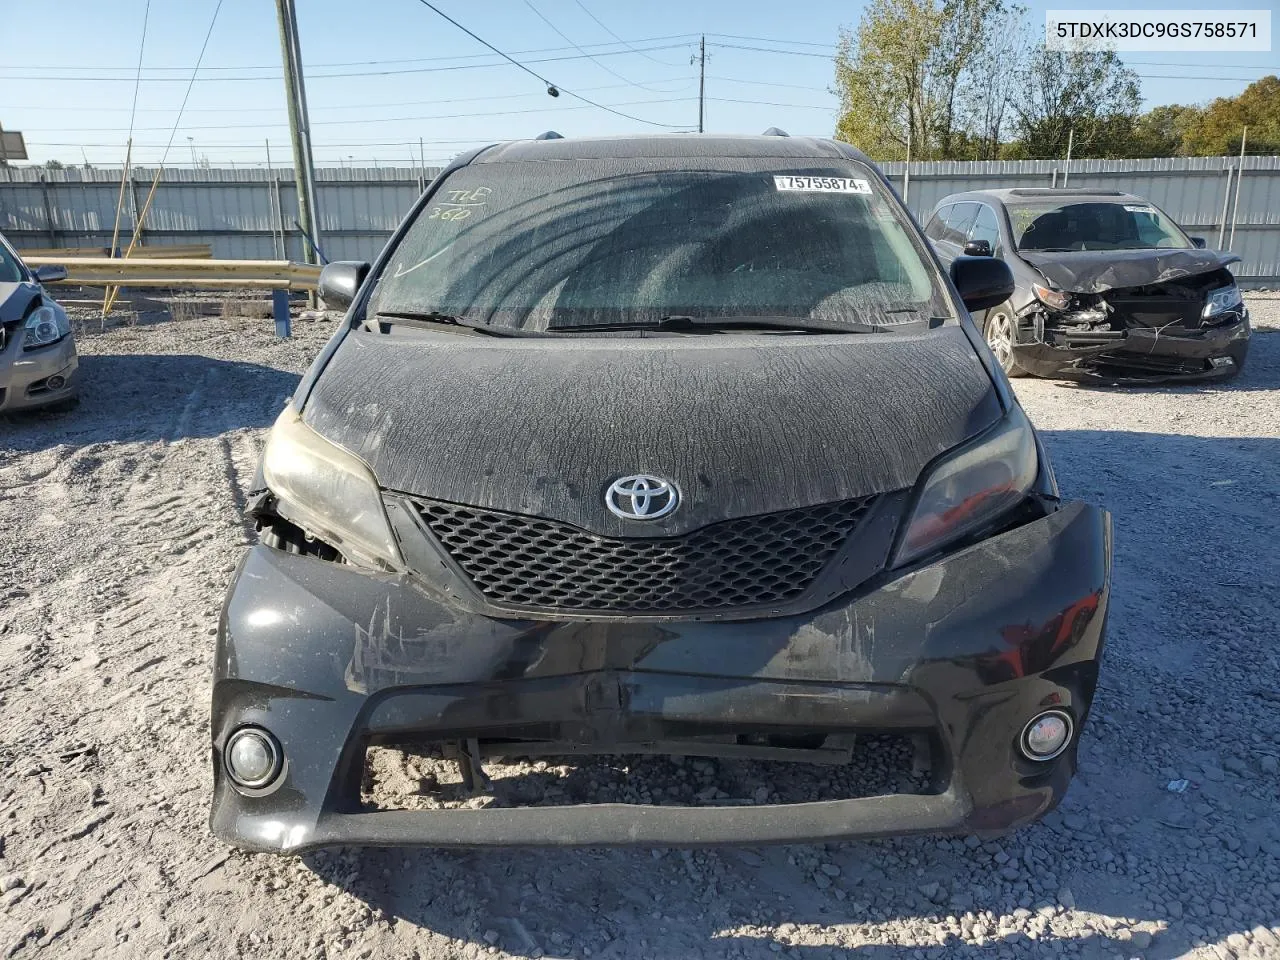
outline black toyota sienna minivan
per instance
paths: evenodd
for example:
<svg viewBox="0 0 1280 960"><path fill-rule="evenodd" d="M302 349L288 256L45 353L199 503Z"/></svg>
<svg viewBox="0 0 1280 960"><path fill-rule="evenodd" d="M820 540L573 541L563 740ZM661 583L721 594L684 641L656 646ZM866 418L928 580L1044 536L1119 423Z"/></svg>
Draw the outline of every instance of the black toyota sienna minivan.
<svg viewBox="0 0 1280 960"><path fill-rule="evenodd" d="M1067 789L1096 682L1110 590L1111 520L1099 507L1061 500L1045 451L967 312L1007 300L1012 278L999 260L959 257L946 273L881 172L848 144L807 138L677 135L573 140L550 135L472 151L437 176L374 264L342 262L323 269L321 295L348 314L271 430L248 509L261 534L237 568L220 621L212 699L213 833L252 850L296 852L332 844L715 844L1010 830L1050 811ZM866 791L835 775L793 803L784 789L665 791L646 802L600 802L623 794L520 787L528 770L540 779L602 756L619 783L640 762L768 766L780 786L811 764L852 764L868 749L897 757L904 742L913 775ZM409 803L372 788L371 756L393 747L457 774L414 779ZM506 763L511 758L564 757L559 765Z"/></svg>

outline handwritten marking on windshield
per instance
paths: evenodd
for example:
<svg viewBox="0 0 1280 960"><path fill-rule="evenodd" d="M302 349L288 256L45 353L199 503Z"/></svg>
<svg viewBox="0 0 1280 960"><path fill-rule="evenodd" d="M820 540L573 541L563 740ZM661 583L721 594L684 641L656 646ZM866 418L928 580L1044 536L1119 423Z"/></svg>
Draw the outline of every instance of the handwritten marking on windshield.
<svg viewBox="0 0 1280 960"><path fill-rule="evenodd" d="M433 219L457 222L469 218L474 209L484 208L493 189L484 185L475 188L443 191L443 198L429 210L428 219ZM392 278L399 278L413 272L429 263L448 249L447 246L407 268L400 264L396 265Z"/></svg>
<svg viewBox="0 0 1280 960"><path fill-rule="evenodd" d="M487 198L492 192L492 188L483 186L469 189L445 191L445 199L432 207L428 215L428 219L438 219L448 221L460 221L469 218L474 208L483 208L487 202Z"/></svg>
<svg viewBox="0 0 1280 960"><path fill-rule="evenodd" d="M448 248L447 246L406 269L402 264L397 264L393 277L398 278L402 277L424 266L445 252Z"/></svg>

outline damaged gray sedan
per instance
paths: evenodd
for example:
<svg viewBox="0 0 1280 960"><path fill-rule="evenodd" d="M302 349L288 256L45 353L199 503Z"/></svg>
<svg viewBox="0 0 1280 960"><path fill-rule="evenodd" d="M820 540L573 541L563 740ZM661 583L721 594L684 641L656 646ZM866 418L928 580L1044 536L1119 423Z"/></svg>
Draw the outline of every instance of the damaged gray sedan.
<svg viewBox="0 0 1280 960"><path fill-rule="evenodd" d="M1244 367L1251 327L1240 291L1228 267L1240 257L1206 249L1204 239L1187 235L1169 216L1144 199L1115 191L1050 189L1012 189L967 192L946 197L936 207L925 230L944 262L962 254L998 257L1010 265L1017 287L1011 299L975 317L1006 374L1136 383L1232 377Z"/></svg>
<svg viewBox="0 0 1280 960"><path fill-rule="evenodd" d="M67 270L60 266L43 266L33 273L0 235L0 415L33 408L71 405L75 400L77 390L76 375L78 361L69 320L65 312L43 289L42 284L64 278Z"/></svg>

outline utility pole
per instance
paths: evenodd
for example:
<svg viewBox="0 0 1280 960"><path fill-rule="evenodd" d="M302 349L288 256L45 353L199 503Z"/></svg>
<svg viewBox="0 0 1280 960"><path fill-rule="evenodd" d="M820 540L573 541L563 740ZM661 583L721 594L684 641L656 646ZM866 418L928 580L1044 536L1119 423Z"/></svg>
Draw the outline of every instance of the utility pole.
<svg viewBox="0 0 1280 960"><path fill-rule="evenodd" d="M699 90L698 113L698 132L703 134L704 130L705 73L706 54L705 49L705 34L700 37L699 60Z"/></svg>
<svg viewBox="0 0 1280 960"><path fill-rule="evenodd" d="M310 263L320 263L315 244L320 241L319 220L314 179L314 164L294 0L276 0L281 38L289 122L293 149L298 207L298 222L303 234L303 260Z"/></svg>

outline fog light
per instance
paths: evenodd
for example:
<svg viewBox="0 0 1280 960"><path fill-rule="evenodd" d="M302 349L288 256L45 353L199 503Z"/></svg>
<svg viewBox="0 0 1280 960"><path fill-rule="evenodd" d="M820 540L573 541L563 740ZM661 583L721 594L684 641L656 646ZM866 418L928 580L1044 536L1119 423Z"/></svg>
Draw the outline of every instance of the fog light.
<svg viewBox="0 0 1280 960"><path fill-rule="evenodd" d="M60 375L55 375L48 378L46 382L47 388L52 391L60 390L65 385L66 381L64 377Z"/></svg>
<svg viewBox="0 0 1280 960"><path fill-rule="evenodd" d="M1022 734L1020 743L1022 751L1030 759L1038 761L1050 760L1062 753L1070 742L1073 726L1070 715L1061 710L1050 710L1038 715L1028 722Z"/></svg>
<svg viewBox="0 0 1280 960"><path fill-rule="evenodd" d="M225 750L225 759L227 772L235 784L243 788L254 789L264 787L278 776L281 766L281 751L274 737L265 731L257 728L243 728L230 735Z"/></svg>

